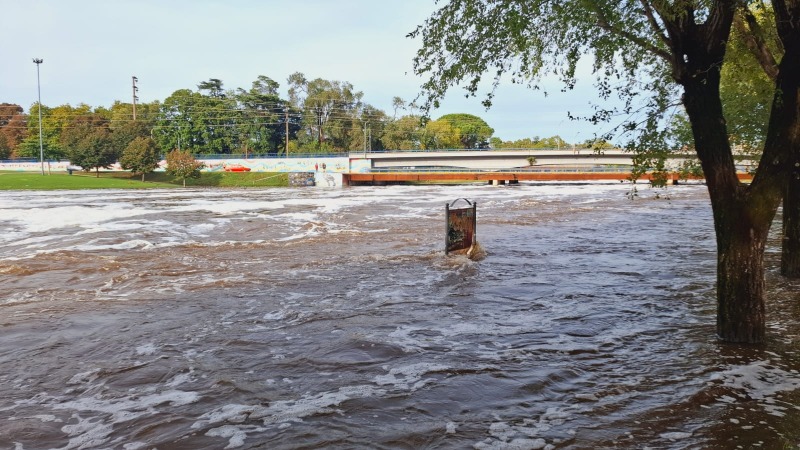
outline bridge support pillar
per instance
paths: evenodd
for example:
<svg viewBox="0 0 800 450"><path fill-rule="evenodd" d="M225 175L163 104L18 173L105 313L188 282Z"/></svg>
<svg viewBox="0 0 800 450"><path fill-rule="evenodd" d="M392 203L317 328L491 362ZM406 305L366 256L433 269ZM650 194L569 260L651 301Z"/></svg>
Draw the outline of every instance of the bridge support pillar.
<svg viewBox="0 0 800 450"><path fill-rule="evenodd" d="M494 186L503 185L505 185L506 184L506 180L492 180L488 183Z"/></svg>

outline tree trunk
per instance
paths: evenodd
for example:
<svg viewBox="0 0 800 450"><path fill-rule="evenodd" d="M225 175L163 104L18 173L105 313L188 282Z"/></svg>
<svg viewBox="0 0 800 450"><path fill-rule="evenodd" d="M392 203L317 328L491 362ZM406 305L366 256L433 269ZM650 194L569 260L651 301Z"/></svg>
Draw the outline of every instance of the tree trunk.
<svg viewBox="0 0 800 450"><path fill-rule="evenodd" d="M764 293L765 289L764 268L764 251L770 222L753 223L747 208L727 204L725 218L716 218L718 256L717 261L717 333L721 339L728 342L745 343L759 343L764 341L766 330Z"/></svg>
<svg viewBox="0 0 800 450"><path fill-rule="evenodd" d="M143 172L142 175L142 180L140 181L145 182L145 172Z"/></svg>
<svg viewBox="0 0 800 450"><path fill-rule="evenodd" d="M684 104L691 121L697 151L705 176L714 215L715 234L717 242L717 333L722 340L735 343L759 343L764 341L766 328L764 294L765 289L763 256L768 232L783 193L783 185L777 172L771 177L757 175L752 185L746 186L738 180L718 92L719 80L717 71L707 71L704 76L684 79Z"/></svg>
<svg viewBox="0 0 800 450"><path fill-rule="evenodd" d="M779 101L784 110L780 113L785 122L781 145L793 149L790 170L787 176L783 201L783 214L781 268L781 274L789 278L800 279L800 111L800 70L795 66L800 65L800 56L796 54L800 48L793 55L788 54L784 56L784 60L788 60L793 57L793 63L781 62L779 78L777 86L780 93ZM786 66L792 64L791 68Z"/></svg>
<svg viewBox="0 0 800 450"><path fill-rule="evenodd" d="M800 279L800 170L796 165L789 179L787 188L783 203L783 229L781 268L781 274L789 278Z"/></svg>
<svg viewBox="0 0 800 450"><path fill-rule="evenodd" d="M99 167L96 167L96 178L99 178Z"/></svg>

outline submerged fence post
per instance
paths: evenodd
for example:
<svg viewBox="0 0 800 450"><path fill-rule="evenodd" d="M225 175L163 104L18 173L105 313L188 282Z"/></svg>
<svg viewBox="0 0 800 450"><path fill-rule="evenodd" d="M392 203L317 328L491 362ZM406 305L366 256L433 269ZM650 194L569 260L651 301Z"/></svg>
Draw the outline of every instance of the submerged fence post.
<svg viewBox="0 0 800 450"><path fill-rule="evenodd" d="M447 255L451 252L467 253L476 243L476 220L477 216L476 212L477 202L471 202L464 198L446 204L445 211L445 254ZM463 200L470 206L466 208L450 209L460 200Z"/></svg>

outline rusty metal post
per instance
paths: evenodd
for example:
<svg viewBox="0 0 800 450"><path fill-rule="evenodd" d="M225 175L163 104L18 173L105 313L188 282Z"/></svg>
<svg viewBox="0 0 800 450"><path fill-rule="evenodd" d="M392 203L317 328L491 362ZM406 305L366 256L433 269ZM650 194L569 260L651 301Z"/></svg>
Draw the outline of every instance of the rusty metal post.
<svg viewBox="0 0 800 450"><path fill-rule="evenodd" d="M474 246L477 242L477 202L473 202L472 205L473 212L472 217L472 230L473 230L471 246Z"/></svg>
<svg viewBox="0 0 800 450"><path fill-rule="evenodd" d="M445 231L444 235L445 247L445 255L449 255L449 240L448 236L450 224L450 218L449 207L450 207L449 203L446 203L445 208Z"/></svg>

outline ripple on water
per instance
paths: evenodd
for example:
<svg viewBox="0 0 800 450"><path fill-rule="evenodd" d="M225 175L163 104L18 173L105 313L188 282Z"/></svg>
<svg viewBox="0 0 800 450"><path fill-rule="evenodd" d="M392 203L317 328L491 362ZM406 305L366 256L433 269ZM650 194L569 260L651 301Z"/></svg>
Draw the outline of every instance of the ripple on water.
<svg viewBox="0 0 800 450"><path fill-rule="evenodd" d="M736 448L790 448L800 442L800 388L795 287L768 273L771 342L760 348L731 348L715 341L715 251L710 211L702 185L670 188L670 200L626 199L627 185L526 184L509 190L483 186L409 186L332 190L259 190L60 193L56 198L15 192L1 208L0 222L10 230L0 252L0 309L0 448L316 448ZM479 261L442 255L443 205L459 197L478 201L479 240L487 255ZM773 268L777 252L766 261ZM54 210L65 220L52 220Z"/></svg>

